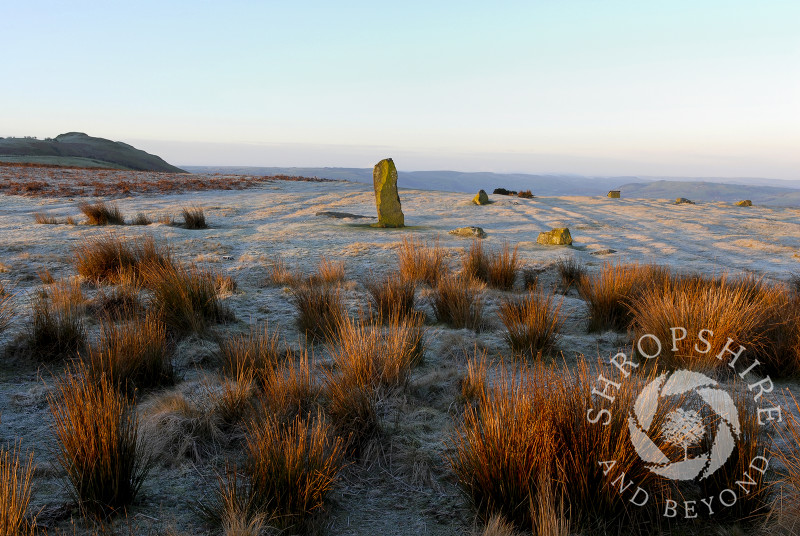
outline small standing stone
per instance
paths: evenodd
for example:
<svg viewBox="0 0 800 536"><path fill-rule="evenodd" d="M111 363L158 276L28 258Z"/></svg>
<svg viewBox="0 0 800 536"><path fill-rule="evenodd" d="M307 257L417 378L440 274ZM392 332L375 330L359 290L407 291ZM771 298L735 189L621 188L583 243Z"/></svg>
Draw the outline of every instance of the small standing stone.
<svg viewBox="0 0 800 536"><path fill-rule="evenodd" d="M473 203L479 205L486 205L490 203L488 196L485 190L481 189L478 193L473 199Z"/></svg>
<svg viewBox="0 0 800 536"><path fill-rule="evenodd" d="M397 186L397 171L392 159L388 158L381 161L374 166L373 177L375 195L378 220L376 227L404 227L404 215L402 211Z"/></svg>
<svg viewBox="0 0 800 536"><path fill-rule="evenodd" d="M540 233L537 238L537 243L545 245L571 245L573 241L570 232L568 228L556 228L549 231Z"/></svg>

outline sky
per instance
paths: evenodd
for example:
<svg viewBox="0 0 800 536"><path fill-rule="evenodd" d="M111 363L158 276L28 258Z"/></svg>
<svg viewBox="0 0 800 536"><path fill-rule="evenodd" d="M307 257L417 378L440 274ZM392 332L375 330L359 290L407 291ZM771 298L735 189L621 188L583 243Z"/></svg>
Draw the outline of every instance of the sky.
<svg viewBox="0 0 800 536"><path fill-rule="evenodd" d="M0 135L51 137L71 130L130 143L178 165L304 166L370 167L384 157L393 156L398 168L603 175L741 176L800 179L800 0L616 1L612 0L363 2L357 1L166 2L31 2L0 2Z"/></svg>

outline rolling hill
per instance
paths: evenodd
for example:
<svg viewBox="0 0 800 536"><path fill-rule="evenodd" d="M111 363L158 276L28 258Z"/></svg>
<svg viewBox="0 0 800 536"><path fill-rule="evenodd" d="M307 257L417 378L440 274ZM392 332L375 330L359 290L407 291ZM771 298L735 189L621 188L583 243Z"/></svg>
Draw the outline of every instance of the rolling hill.
<svg viewBox="0 0 800 536"><path fill-rule="evenodd" d="M33 138L0 138L0 161L19 162L78 167L104 167L140 171L153 171L181 173L186 171L169 164L159 157L124 143L91 136L77 132L69 132L50 139L40 140Z"/></svg>

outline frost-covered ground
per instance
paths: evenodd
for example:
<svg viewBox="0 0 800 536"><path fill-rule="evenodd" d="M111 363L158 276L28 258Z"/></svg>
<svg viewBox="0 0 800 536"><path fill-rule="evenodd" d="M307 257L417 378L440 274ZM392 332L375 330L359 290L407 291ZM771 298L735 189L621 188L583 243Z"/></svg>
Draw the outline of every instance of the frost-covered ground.
<svg viewBox="0 0 800 536"><path fill-rule="evenodd" d="M71 250L83 240L111 232L132 237L148 233L169 243L178 258L234 276L240 287L224 301L236 314L237 322L217 329L219 335L243 332L252 323L267 321L295 346L301 343L287 289L263 286L268 267L279 256L289 265L310 273L322 256L346 262L348 304L353 313L366 306L366 293L360 282L370 275L396 269L399 242L409 236L438 241L450 251L453 267L470 240L449 235L446 231L471 224L487 231L484 247L501 247L505 241L518 246L523 266L544 269L540 278L544 286L555 286L554 261L563 256L575 257L594 271L605 262L636 261L664 263L678 270L712 273L749 271L773 281L787 280L800 263L800 209L758 206L740 207L722 203L675 205L668 200L614 199L578 196L525 199L492 195L493 205L472 205L470 195L431 191L401 190L400 194L408 228L398 230L369 228L371 220L330 218L316 215L323 210L375 216L372 188L360 183L273 181L243 190L138 195L113 199L128 219L143 211L155 221L164 214L178 217L183 206L202 206L211 228L195 231L158 223L147 226L93 227L86 225L38 225L32 216L39 211L63 220L69 216L82 220L77 205L83 198L0 196L0 280L15 293L21 312L8 332L0 337L0 345L6 346L25 327L27 295L41 283L36 273L46 269L57 279L75 276ZM445 466L446 440L453 422L456 386L465 369L463 351L478 344L497 356L507 351L495 312L504 292L486 290L488 329L479 333L429 325L425 364L414 372L409 390L386 410L391 417L387 460L395 450L399 465L380 460L351 472L337 489L327 525L329 534L465 534L474 524L473 514ZM69 501L57 477L46 399L52 374L58 372L11 360L0 367L0 442L21 438L23 448L34 449L38 468L33 505L54 526L69 527ZM197 498L215 487L214 471L224 466L224 453L201 464L189 463L157 468L144 486L139 502L129 511L129 522L134 526L175 527L187 535L205 530L189 507ZM586 306L573 290L565 296L564 309L569 315L560 345L567 361L611 356L624 342L616 333L586 334ZM192 337L179 343L175 366L188 387L207 375L218 345L213 339ZM536 244L537 233L555 227L570 227L574 247L549 247ZM794 383L782 383L797 393Z"/></svg>

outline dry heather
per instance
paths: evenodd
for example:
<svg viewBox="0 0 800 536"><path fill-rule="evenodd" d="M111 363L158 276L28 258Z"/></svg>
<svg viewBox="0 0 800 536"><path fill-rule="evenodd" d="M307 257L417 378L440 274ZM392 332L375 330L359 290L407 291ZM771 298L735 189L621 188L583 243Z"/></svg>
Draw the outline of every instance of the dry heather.
<svg viewBox="0 0 800 536"><path fill-rule="evenodd" d="M87 222L91 225L124 225L124 218L116 204L107 205L106 203L101 201L94 204L84 202L79 205L79 210L87 217Z"/></svg>
<svg viewBox="0 0 800 536"><path fill-rule="evenodd" d="M440 247L437 239L432 243L419 241L413 237L404 238L398 254L398 262L401 277L410 282L423 282L432 287L436 286L439 279L450 270L446 262L446 253L444 248Z"/></svg>
<svg viewBox="0 0 800 536"><path fill-rule="evenodd" d="M75 261L78 274L89 279L109 283L140 282L144 268L153 265L165 268L172 265L172 253L166 245L158 242L150 235L132 239L118 236L114 234L109 234L103 237L85 240L75 251Z"/></svg>
<svg viewBox="0 0 800 536"><path fill-rule="evenodd" d="M331 182L327 179L289 176L284 175L266 176L183 174L106 169L67 168L42 164L29 164L0 162L0 192L9 195L21 195L37 197L66 197L71 198L91 196L98 197L107 197L119 195L180 193L195 191L226 190L241 190L276 181Z"/></svg>
<svg viewBox="0 0 800 536"><path fill-rule="evenodd" d="M429 299L437 320L455 328L466 328L476 330L480 329L483 316L483 298L481 294L484 287L482 283L467 275L457 274L442 277L433 291Z"/></svg>
<svg viewBox="0 0 800 536"><path fill-rule="evenodd" d="M604 427L605 417L595 425L586 420L593 405L592 391L594 379L585 363L572 370L565 366L551 369L539 365L511 370L503 367L494 383L479 393L478 404L466 406L463 420L452 437L453 452L450 461L461 485L483 515L500 514L519 527L539 533L565 526L564 512L568 512L571 524L589 530L622 530L634 534L651 534L661 515L660 510L635 507L629 503L630 496L620 497L618 476L625 472L624 482L632 481L648 491L651 504L662 505L666 499L693 500L725 488L734 488L751 459L745 457L769 448L769 443L759 432L754 413L737 397L737 408L742 416L743 450L740 456L731 458L701 489L657 476L647 468L633 449L628 438L628 415L644 381L652 380L655 376L628 379L616 393L615 408ZM714 519L739 520L765 514L766 495L764 481L758 481L736 508L717 513ZM670 409L693 401L681 399L661 406L654 419L653 429L661 429ZM616 460L606 476L600 461ZM702 446L709 449L711 437Z"/></svg>
<svg viewBox="0 0 800 536"><path fill-rule="evenodd" d="M8 451L0 446L0 535L19 536L35 534L35 520L31 520L28 511L31 495L32 476L34 468L32 452L25 463L21 460L19 449L15 447Z"/></svg>
<svg viewBox="0 0 800 536"><path fill-rule="evenodd" d="M346 314L339 287L321 284L310 279L305 283L293 288L291 292L291 298L297 312L296 320L299 331L312 340L320 340L336 336L337 327Z"/></svg>
<svg viewBox="0 0 800 536"><path fill-rule="evenodd" d="M751 278L733 279L726 276L715 278L693 276L679 278L643 292L630 304L634 330L637 337L651 333L665 342L660 352L652 341L643 342L643 349L649 354L658 354L659 363L670 368L688 368L701 371L733 371L728 365L728 359L717 359L729 339L733 341L729 350L736 351L740 345L747 349L738 365L742 368L757 359L761 364L759 369L778 376L794 375L800 368L800 307L785 287L769 285ZM671 328L683 327L686 331L684 339L677 342L673 350ZM712 330L713 335L706 334L704 338L709 340L708 345L698 339L702 329Z"/></svg>
<svg viewBox="0 0 800 536"><path fill-rule="evenodd" d="M115 387L131 396L144 389L174 384L174 375L171 360L171 345L168 340L166 326L155 317L149 316L141 318L135 316L119 323L111 319L102 319L100 329L100 336L98 342L90 348L85 359L89 372L93 378L98 380L104 376L112 381Z"/></svg>
<svg viewBox="0 0 800 536"><path fill-rule="evenodd" d="M663 285L670 277L669 271L665 268L653 265L627 264L615 264L606 263L599 274L593 277L583 277L579 284L579 292L588 305L590 314L588 331L619 330L626 330L633 319L628 306L647 289Z"/></svg>
<svg viewBox="0 0 800 536"><path fill-rule="evenodd" d="M150 468L138 430L138 421L131 406L115 389L112 382L105 376L94 380L86 369L79 365L75 370L69 370L60 378L56 380L56 390L48 399L54 423L53 431L58 442L56 450L57 460L64 471L76 499L89 512L109 514L133 501L137 494Z"/></svg>
<svg viewBox="0 0 800 536"><path fill-rule="evenodd" d="M305 532L316 515L323 510L330 491L337 479L343 463L342 440L332 438L330 429L321 418L302 418L298 416L288 425L271 418L252 420L247 427L246 446L247 462L241 478L234 469L229 469L227 476L220 479L220 486L214 501L203 506L207 515L222 525L245 527L257 527L268 524L277 528Z"/></svg>
<svg viewBox="0 0 800 536"><path fill-rule="evenodd" d="M392 273L380 279L373 278L365 282L365 286L368 291L373 315L383 322L387 322L394 317L408 318L414 315L416 286L413 282L403 278L397 273Z"/></svg>
<svg viewBox="0 0 800 536"><path fill-rule="evenodd" d="M544 295L537 292L531 292L523 298L513 298L504 300L500 306L499 313L501 320L506 328L506 339L513 353L534 358L549 354L554 351L558 340L559 332L565 320L560 313L563 300L555 303L554 294Z"/></svg>
<svg viewBox="0 0 800 536"><path fill-rule="evenodd" d="M197 230L198 229L207 229L208 227L203 209L200 207L184 207L181 214L184 222L183 227L187 229Z"/></svg>

